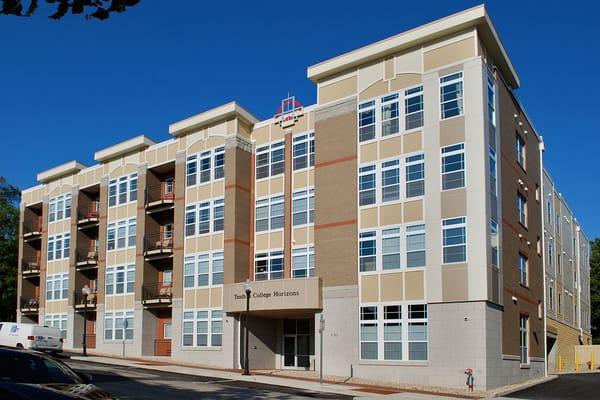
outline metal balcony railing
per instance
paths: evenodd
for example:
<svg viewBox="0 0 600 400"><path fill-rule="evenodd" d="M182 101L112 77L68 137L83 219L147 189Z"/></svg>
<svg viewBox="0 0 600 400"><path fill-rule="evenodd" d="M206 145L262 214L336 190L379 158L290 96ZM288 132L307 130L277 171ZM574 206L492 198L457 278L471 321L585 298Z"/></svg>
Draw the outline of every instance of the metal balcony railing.
<svg viewBox="0 0 600 400"><path fill-rule="evenodd" d="M42 219L43 218L39 217L33 220L25 221L23 227L23 237L27 239L32 237L41 236L42 230Z"/></svg>
<svg viewBox="0 0 600 400"><path fill-rule="evenodd" d="M173 203L175 198L174 188L174 181L169 180L160 183L160 184L148 187L145 192L146 202L146 206L164 204L169 204Z"/></svg>
<svg viewBox="0 0 600 400"><path fill-rule="evenodd" d="M20 307L22 312L37 312L39 309L39 299L36 297L27 297L21 296L20 301Z"/></svg>
<svg viewBox="0 0 600 400"><path fill-rule="evenodd" d="M93 249L88 251L82 250L77 250L76 255L76 262L78 266L85 265L97 265L98 261L98 251Z"/></svg>
<svg viewBox="0 0 600 400"><path fill-rule="evenodd" d="M173 249L173 241L172 234L163 232L162 233L146 235L144 239L144 253L172 253Z"/></svg>
<svg viewBox="0 0 600 400"><path fill-rule="evenodd" d="M73 304L74 308L81 309L86 308L86 303L85 298L81 292L82 291L73 291L73 298L74 300ZM87 308L92 309L96 308L97 298L97 292L91 292L87 297Z"/></svg>
<svg viewBox="0 0 600 400"><path fill-rule="evenodd" d="M99 201L92 201L91 203L79 206L77 212L78 222L93 222L98 221L99 217Z"/></svg>
<svg viewBox="0 0 600 400"><path fill-rule="evenodd" d="M40 270L40 258L38 257L36 258L31 258L33 259L26 258L22 260L21 267L22 274L24 275L39 274Z"/></svg>
<svg viewBox="0 0 600 400"><path fill-rule="evenodd" d="M142 302L147 303L153 303L157 304L164 303L170 303L172 298L172 283L162 282L155 283L150 283L142 285Z"/></svg>

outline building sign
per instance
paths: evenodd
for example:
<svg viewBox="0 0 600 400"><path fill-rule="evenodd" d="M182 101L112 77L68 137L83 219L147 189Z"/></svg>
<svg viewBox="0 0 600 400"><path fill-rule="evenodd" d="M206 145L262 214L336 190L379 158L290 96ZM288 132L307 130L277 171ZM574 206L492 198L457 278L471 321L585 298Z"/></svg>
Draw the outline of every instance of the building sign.
<svg viewBox="0 0 600 400"><path fill-rule="evenodd" d="M250 307L251 311L304 310L310 309L315 310L322 308L322 304L321 283L320 278L312 277L313 278L289 279L284 279L265 281L259 281L251 282ZM246 310L246 294L244 288L244 283L224 284L223 303L224 301L224 311L229 312L242 312Z"/></svg>
<svg viewBox="0 0 600 400"><path fill-rule="evenodd" d="M281 105L278 109L274 117L279 125L283 128L287 128L293 126L303 114L303 108L300 102L295 99L295 96L288 96L288 97L282 100Z"/></svg>

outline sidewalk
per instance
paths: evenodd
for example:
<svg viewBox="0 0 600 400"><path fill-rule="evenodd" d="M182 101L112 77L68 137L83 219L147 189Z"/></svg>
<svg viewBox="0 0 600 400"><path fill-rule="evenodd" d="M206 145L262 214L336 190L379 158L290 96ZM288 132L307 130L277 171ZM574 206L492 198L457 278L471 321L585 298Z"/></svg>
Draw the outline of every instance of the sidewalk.
<svg viewBox="0 0 600 400"><path fill-rule="evenodd" d="M285 376L276 376L267 372L261 372L251 371L253 375L247 376L241 375L241 371L215 369L169 361L158 360L151 358L117 358L94 355L89 355L85 357L78 355L73 355L70 359L81 361L169 372L196 376L213 377L217 380L232 380L258 383L276 386L289 387L315 392L323 392L343 395L361 399L409 399L422 400L469 398L473 399L485 396L470 396L457 393L445 392L433 392L409 389L377 386L365 384L357 384L331 381L327 380L321 385L319 381L314 379Z"/></svg>

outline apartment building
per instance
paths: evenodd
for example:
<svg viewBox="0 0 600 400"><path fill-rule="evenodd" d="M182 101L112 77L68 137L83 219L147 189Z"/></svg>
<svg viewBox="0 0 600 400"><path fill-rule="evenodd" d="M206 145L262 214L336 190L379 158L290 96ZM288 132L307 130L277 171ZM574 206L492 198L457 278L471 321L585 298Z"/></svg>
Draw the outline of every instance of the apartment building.
<svg viewBox="0 0 600 400"><path fill-rule="evenodd" d="M64 330L66 348L81 349L85 313L88 321L86 343L95 353L158 356L222 368L240 368L244 359L244 328L248 326L250 369L319 369L322 361L323 373L379 381L464 388L464 370L472 367L477 388L486 389L544 375L544 272L542 252L542 142L514 95L520 80L483 6L478 6L309 67L306 73L317 89L317 104L304 107L293 98L284 99L274 118L260 121L237 103L229 103L169 125L171 139L157 143L142 135L95 153L96 165L87 167L75 160L39 174L40 185L23 191L21 210L19 320L52 324ZM247 284L250 288L250 315L245 319ZM86 302L81 293L85 284L92 290Z"/></svg>

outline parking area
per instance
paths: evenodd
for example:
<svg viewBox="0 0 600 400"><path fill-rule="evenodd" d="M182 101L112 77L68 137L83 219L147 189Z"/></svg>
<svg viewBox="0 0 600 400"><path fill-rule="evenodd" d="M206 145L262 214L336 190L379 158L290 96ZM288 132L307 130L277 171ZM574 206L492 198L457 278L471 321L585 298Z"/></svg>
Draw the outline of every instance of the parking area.
<svg viewBox="0 0 600 400"><path fill-rule="evenodd" d="M542 384L505 396L506 399L528 399L535 400L539 399L550 400L562 400L566 399L589 400L595 400L600 398L600 373L580 373L576 374L568 374L560 375L558 378L546 383Z"/></svg>

